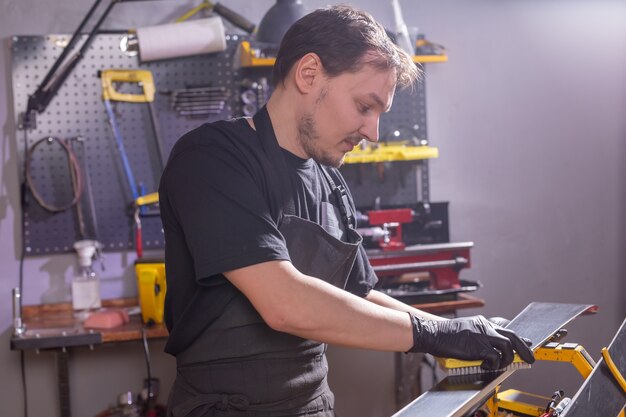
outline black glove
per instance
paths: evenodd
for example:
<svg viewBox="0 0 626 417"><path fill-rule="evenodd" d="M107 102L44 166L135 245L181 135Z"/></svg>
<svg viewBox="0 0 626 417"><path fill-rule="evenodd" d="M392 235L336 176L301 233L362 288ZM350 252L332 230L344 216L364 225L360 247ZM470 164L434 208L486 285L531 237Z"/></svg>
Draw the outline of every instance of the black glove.
<svg viewBox="0 0 626 417"><path fill-rule="evenodd" d="M523 360L529 363L533 363L535 359L532 350L527 346L527 342L518 336L512 331L492 324L482 316L477 316L438 321L434 320L423 320L418 318L410 312L413 328L414 345L408 352L425 352L436 356L466 360L483 360L481 367L487 370L497 370L507 366L514 360L514 349Z"/></svg>
<svg viewBox="0 0 626 417"><path fill-rule="evenodd" d="M503 328L509 325L511 321L508 319L501 317L491 317L487 319L496 329L498 329ZM530 339L523 337L518 337L523 340L528 346L532 346L532 342Z"/></svg>
<svg viewBox="0 0 626 417"><path fill-rule="evenodd" d="M488 321L501 327L506 327L510 322L511 321L507 319L502 317L490 317L489 316Z"/></svg>

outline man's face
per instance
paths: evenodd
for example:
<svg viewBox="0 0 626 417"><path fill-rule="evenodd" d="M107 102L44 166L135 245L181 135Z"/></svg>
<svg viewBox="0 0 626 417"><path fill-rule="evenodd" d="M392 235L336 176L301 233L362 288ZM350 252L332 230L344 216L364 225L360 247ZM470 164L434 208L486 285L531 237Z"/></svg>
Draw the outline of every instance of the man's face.
<svg viewBox="0 0 626 417"><path fill-rule="evenodd" d="M341 74L331 78L324 78L314 95L315 100L310 111L305 112L298 122L298 142L305 154L324 165L339 167L343 162L345 155L364 139L371 142L377 142L379 133L378 129L380 115L391 107L396 84L396 75L394 70L380 70L366 64L359 72Z"/></svg>

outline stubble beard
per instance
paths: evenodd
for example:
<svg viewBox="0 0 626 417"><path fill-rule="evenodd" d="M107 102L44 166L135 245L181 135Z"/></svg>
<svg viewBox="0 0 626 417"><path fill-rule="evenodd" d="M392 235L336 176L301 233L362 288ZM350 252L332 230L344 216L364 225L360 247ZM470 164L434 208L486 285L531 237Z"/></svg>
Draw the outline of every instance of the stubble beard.
<svg viewBox="0 0 626 417"><path fill-rule="evenodd" d="M343 163L345 157L345 153L339 157L334 156L325 151L318 146L319 135L317 129L316 123L311 112L303 115L298 124L297 135L297 140L299 144L308 156L317 162L323 165L339 168Z"/></svg>

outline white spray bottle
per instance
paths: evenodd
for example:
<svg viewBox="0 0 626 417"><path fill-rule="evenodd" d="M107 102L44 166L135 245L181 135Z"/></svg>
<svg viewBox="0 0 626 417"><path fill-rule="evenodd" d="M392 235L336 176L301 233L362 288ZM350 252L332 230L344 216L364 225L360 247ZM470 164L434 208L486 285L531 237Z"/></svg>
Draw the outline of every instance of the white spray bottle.
<svg viewBox="0 0 626 417"><path fill-rule="evenodd" d="M79 273L74 279L72 283L72 302L74 310L85 311L101 308L100 289L100 283L92 267L92 261L97 252L100 248L101 244L94 240L81 240L74 243L74 248L78 254Z"/></svg>

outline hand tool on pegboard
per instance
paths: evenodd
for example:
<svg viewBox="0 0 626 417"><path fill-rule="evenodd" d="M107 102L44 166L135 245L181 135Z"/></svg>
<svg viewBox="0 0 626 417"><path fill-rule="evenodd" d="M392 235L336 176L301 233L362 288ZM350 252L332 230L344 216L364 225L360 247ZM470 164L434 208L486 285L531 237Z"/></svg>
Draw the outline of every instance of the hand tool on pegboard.
<svg viewBox="0 0 626 417"><path fill-rule="evenodd" d="M92 186L89 166L87 156L85 139L79 136L71 139L80 144L83 174L84 180L84 190L87 196L87 201L89 213L91 220L92 232L91 236L94 240L99 241L98 225Z"/></svg>
<svg viewBox="0 0 626 417"><path fill-rule="evenodd" d="M151 71L144 70L111 69L101 71L100 76L102 84L102 91L103 99L116 144L117 150L121 158L124 170L132 196L133 201L137 199L141 194L137 187L124 145L123 139L116 121L115 112L111 103L113 101L135 103L146 103L148 107L161 170L163 169L165 160L156 113L153 105L155 93L155 87ZM114 84L119 82L132 83L137 83L142 89L142 94L120 93L115 89Z"/></svg>
<svg viewBox="0 0 626 417"><path fill-rule="evenodd" d="M135 225L135 248L138 258L142 258L143 254L143 246L142 227L141 218L142 210L145 214L148 211L144 210L149 206L158 206L159 201L159 197L157 192L156 192L141 196L134 200L134 212L133 217Z"/></svg>
<svg viewBox="0 0 626 417"><path fill-rule="evenodd" d="M138 257L142 257L142 230L140 216L144 207L136 204L137 200L144 194L144 190L138 187L124 146L124 142L115 118L115 114L111 101L138 103L146 103L148 107L161 171L163 170L165 157L162 147L158 122L153 104L155 92L155 87L151 71L144 70L131 70L109 69L100 73L102 83L103 99L106 108L116 145L124 170L136 209L133 214L135 229L135 244ZM142 94L120 93L113 87L116 82L137 83L142 89Z"/></svg>
<svg viewBox="0 0 626 417"><path fill-rule="evenodd" d="M170 96L170 104L173 110L175 110L179 116L194 117L199 117L211 114L219 114L223 111L232 92L227 87L221 86L191 86L184 88L160 92Z"/></svg>

